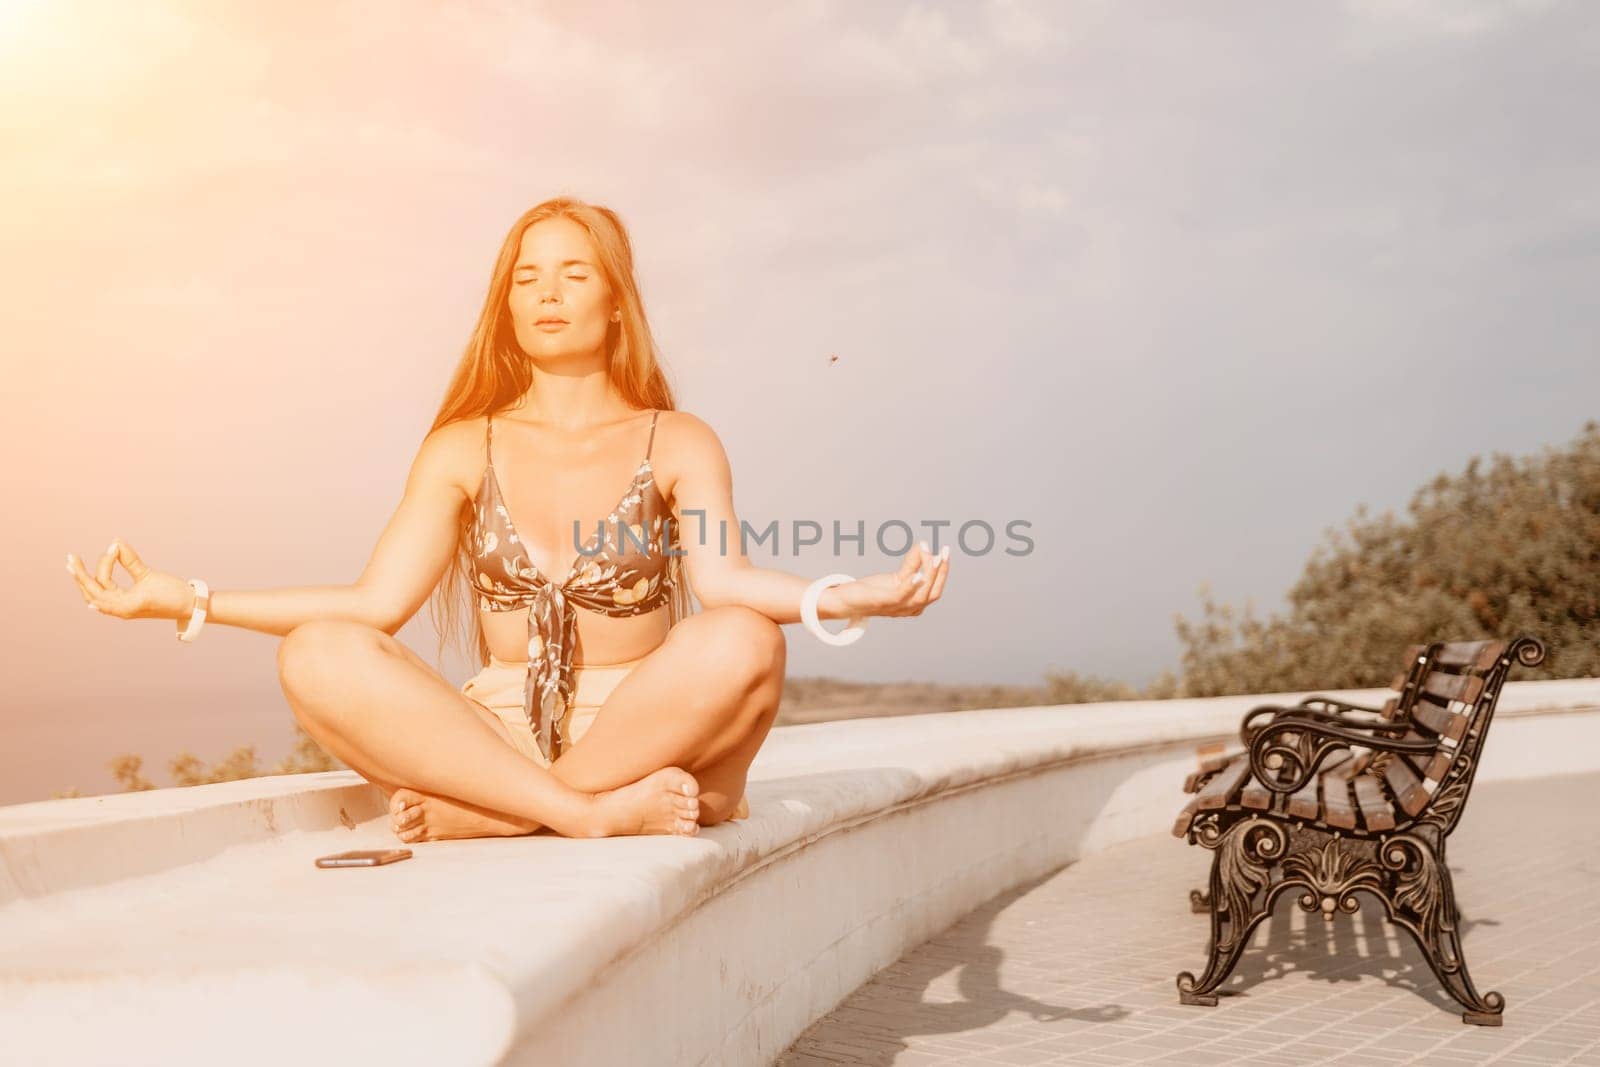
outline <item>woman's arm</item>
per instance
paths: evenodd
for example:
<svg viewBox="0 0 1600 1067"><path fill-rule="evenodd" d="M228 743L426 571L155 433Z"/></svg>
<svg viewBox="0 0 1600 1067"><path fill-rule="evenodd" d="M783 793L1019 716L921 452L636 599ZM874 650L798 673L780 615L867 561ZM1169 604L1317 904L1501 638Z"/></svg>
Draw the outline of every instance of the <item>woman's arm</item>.
<svg viewBox="0 0 1600 1067"><path fill-rule="evenodd" d="M684 572L696 597L705 608L734 604L747 606L782 624L800 621L800 601L812 579L754 565L744 553L732 500L732 475L724 447L711 427L691 413L675 412L671 421L674 453L680 458L680 472L673 488L674 512L684 553ZM940 595L948 569L948 552L934 555L918 544L905 555L897 572L869 577L826 589L818 600L818 617L825 619L870 615L916 615Z"/></svg>
<svg viewBox="0 0 1600 1067"><path fill-rule="evenodd" d="M459 512L466 499L460 478L469 445L477 447L468 422L457 422L430 433L421 445L410 470L400 504L383 531L362 574L353 584L298 587L250 591L213 590L207 622L281 635L312 619L343 619L365 623L393 634L409 620L434 589L456 548ZM68 566L91 608L121 618L167 618L185 621L193 611L195 595L182 578L148 568L129 545L115 541L91 576L76 557L70 555ZM112 567L120 560L134 580L132 589L116 585Z"/></svg>

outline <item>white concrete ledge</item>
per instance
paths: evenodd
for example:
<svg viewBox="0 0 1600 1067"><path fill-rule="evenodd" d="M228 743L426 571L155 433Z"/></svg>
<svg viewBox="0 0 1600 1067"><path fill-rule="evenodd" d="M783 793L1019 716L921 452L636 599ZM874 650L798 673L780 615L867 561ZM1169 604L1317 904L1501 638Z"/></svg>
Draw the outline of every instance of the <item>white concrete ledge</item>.
<svg viewBox="0 0 1600 1067"><path fill-rule="evenodd" d="M420 844L413 860L378 869L318 870L310 861L325 852L393 844L378 792L347 771L0 807L0 1059L9 1062L275 1062L355 1056L401 1063L765 1063L872 974L987 899L1106 845L1167 830L1184 798L1179 789L1198 742L1230 736L1249 707L1299 698L1285 694L1204 700L1000 709L825 723L776 729L752 770L750 819L705 830L700 837L576 841L549 836ZM1600 769L1600 680L1512 683L1504 692L1479 775L1484 780Z"/></svg>

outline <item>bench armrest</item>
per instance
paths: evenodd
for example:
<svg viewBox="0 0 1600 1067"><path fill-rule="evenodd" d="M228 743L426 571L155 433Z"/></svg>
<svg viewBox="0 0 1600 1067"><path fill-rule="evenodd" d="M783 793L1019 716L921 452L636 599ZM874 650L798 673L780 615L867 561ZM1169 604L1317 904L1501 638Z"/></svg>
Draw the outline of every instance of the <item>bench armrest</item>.
<svg viewBox="0 0 1600 1067"><path fill-rule="evenodd" d="M1251 775L1271 792L1282 794L1293 793L1304 787L1317 772L1328 755L1337 750L1359 747L1380 751L1426 755L1436 750L1435 742L1424 740L1405 740L1386 736L1397 724L1367 725L1345 720L1337 724L1299 716L1281 718L1259 729L1250 742Z"/></svg>
<svg viewBox="0 0 1600 1067"><path fill-rule="evenodd" d="M1382 709L1340 700L1320 695L1313 695L1305 698L1300 701L1298 706L1307 707L1320 706L1340 712L1349 711L1356 711L1369 713L1382 716Z"/></svg>
<svg viewBox="0 0 1600 1067"><path fill-rule="evenodd" d="M1247 713L1241 721L1240 738L1245 745L1251 744L1256 734L1271 722L1290 720L1321 722L1331 725L1347 725L1355 727L1376 729L1380 731L1403 732L1406 727L1404 723L1381 718L1381 710L1346 704L1341 705L1349 711L1329 711L1303 703L1294 706L1268 705L1258 706ZM1350 714L1351 711L1379 716L1373 720ZM1321 700L1326 698L1306 698L1310 700Z"/></svg>

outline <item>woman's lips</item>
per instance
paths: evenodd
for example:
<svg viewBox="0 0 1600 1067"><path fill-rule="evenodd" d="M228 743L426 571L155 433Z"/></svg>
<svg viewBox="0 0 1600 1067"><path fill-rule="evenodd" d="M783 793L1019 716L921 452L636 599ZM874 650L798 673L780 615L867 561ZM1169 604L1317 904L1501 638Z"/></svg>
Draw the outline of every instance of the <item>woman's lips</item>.
<svg viewBox="0 0 1600 1067"><path fill-rule="evenodd" d="M536 327L542 330L553 331L564 328L568 323L564 321L550 320L546 320L535 323Z"/></svg>

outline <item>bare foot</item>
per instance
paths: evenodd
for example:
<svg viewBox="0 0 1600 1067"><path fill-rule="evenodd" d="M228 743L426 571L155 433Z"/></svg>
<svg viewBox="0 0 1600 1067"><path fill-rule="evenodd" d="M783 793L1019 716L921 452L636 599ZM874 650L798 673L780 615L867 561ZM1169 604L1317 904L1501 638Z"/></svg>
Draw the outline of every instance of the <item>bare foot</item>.
<svg viewBox="0 0 1600 1067"><path fill-rule="evenodd" d="M431 795L407 788L399 788L390 797L391 825L397 837L406 842L483 837L530 835L541 826L539 822L491 811L453 798Z"/></svg>
<svg viewBox="0 0 1600 1067"><path fill-rule="evenodd" d="M597 794L598 824L594 837L665 833L692 836L698 832L699 801L697 780L679 768L666 768L623 788ZM529 835L541 828L540 822L486 809L451 797L436 796L408 788L399 788L390 797L391 825L397 837L406 842L485 837Z"/></svg>
<svg viewBox="0 0 1600 1067"><path fill-rule="evenodd" d="M597 837L647 834L697 835L699 828L699 784L693 776L680 768L669 767L655 772L636 782L618 789L596 794L599 812Z"/></svg>

